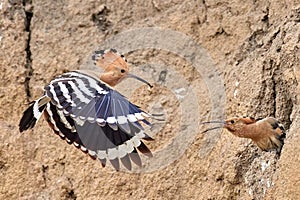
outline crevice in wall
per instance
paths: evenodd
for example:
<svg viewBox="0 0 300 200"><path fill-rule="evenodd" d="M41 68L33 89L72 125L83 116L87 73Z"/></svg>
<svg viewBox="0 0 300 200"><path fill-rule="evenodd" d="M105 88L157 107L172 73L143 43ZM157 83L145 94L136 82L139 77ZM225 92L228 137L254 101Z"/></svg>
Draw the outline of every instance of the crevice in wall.
<svg viewBox="0 0 300 200"><path fill-rule="evenodd" d="M47 175L49 167L46 165L42 165L42 177L44 182L44 186L46 189L47 185Z"/></svg>
<svg viewBox="0 0 300 200"><path fill-rule="evenodd" d="M24 83L25 88L27 101L29 102L31 97L30 87L30 83L31 77L33 73L32 62L32 55L30 46L31 38L31 20L33 16L33 14L31 4L32 4L31 0L23 0L23 7L25 15L25 30L27 33L27 37L25 49L26 55L26 61L25 66L26 70L25 85Z"/></svg>

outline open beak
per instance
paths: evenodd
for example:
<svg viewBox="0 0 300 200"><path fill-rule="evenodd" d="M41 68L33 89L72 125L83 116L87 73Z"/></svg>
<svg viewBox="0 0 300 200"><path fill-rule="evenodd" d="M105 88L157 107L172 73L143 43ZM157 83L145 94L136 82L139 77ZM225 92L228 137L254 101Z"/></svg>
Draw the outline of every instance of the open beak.
<svg viewBox="0 0 300 200"><path fill-rule="evenodd" d="M143 79L133 74L129 73L128 72L127 77L129 77L134 78L146 84L151 88L153 87L150 83Z"/></svg>
<svg viewBox="0 0 300 200"><path fill-rule="evenodd" d="M208 124L213 123L218 124L222 124L222 125L214 127L207 129L201 133L205 133L212 130L217 129L224 128L224 125L226 125L226 121L207 121L205 122L201 122L201 124Z"/></svg>
<svg viewBox="0 0 300 200"><path fill-rule="evenodd" d="M203 124L214 123L225 124L226 124L226 121L207 121L205 122L200 123Z"/></svg>

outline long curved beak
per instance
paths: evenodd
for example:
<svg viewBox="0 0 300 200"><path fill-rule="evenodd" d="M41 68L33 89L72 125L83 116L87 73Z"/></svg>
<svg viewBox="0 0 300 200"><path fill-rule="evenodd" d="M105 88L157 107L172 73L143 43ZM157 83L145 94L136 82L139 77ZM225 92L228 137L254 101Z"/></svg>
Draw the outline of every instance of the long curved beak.
<svg viewBox="0 0 300 200"><path fill-rule="evenodd" d="M134 78L146 84L151 88L153 87L150 83L143 79L133 74L129 73L128 72L127 77L129 77Z"/></svg>

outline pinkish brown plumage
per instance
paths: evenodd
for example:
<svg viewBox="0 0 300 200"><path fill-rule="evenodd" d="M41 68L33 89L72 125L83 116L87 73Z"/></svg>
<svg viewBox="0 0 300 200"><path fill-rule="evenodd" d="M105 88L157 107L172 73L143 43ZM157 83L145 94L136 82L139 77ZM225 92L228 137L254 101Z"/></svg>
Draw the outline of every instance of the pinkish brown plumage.
<svg viewBox="0 0 300 200"><path fill-rule="evenodd" d="M261 119L257 119L246 117L233 117L223 121L215 121L203 122L206 123L220 123L223 125L215 128L225 128L234 135L243 138L248 138L252 140L259 148L265 151L274 150L278 153L280 153L282 147L284 142L285 134L285 130L283 126L278 122L278 120L272 117L269 117ZM207 129L210 130L212 129Z"/></svg>

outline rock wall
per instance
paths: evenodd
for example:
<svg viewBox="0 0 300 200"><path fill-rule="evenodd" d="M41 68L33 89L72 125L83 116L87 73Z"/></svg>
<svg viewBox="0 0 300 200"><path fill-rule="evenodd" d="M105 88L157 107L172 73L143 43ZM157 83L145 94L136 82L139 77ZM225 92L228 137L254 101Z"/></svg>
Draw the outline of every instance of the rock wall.
<svg viewBox="0 0 300 200"><path fill-rule="evenodd" d="M138 2L126 1L112 2L91 0L87 1L17 1L0 0L0 70L0 125L1 129L0 158L0 199L198 199L298 199L300 195L299 154L300 146L299 91L300 67L299 63L300 19L300 3L295 0L250 1L246 2L232 1L160 1ZM91 52L107 41L108 46L119 39L127 38L122 34L134 29L135 36L118 42L117 47L124 51L133 71L156 85L151 92L141 85L137 86L135 80L126 80L116 88L136 103L151 112L160 112L164 114L162 122L154 122L155 141L146 143L157 155L164 152L164 156L156 156L151 160L145 160L143 168L130 173L123 170L116 172L109 166L102 168L100 162L93 160L52 133L45 120L40 120L34 130L19 134L18 123L23 111L29 103L42 94L42 89L53 77L66 71L85 68L86 61L90 58ZM280 158L276 157L275 152L263 152L248 140L235 137L225 131L215 131L205 134L201 133L208 127L197 123L216 116L213 103L223 99L225 103L219 106L227 117L247 115L257 117L273 116L279 119L287 128L287 136ZM191 47L190 42L181 46L182 38L188 38L197 44L197 51L190 53ZM148 37L143 28L150 30L160 30L161 35ZM208 74L207 69L220 78L221 88L214 88L218 83ZM173 37L161 37L175 32L177 34L172 46L166 46ZM200 73L197 63L198 56L201 61L206 57L205 62L200 63ZM159 44L151 43L155 39L162 39ZM169 152L162 150L173 145ZM190 101L185 101L189 95L193 95ZM209 64L214 68L202 67ZM163 49L160 44L167 44Z"/></svg>

